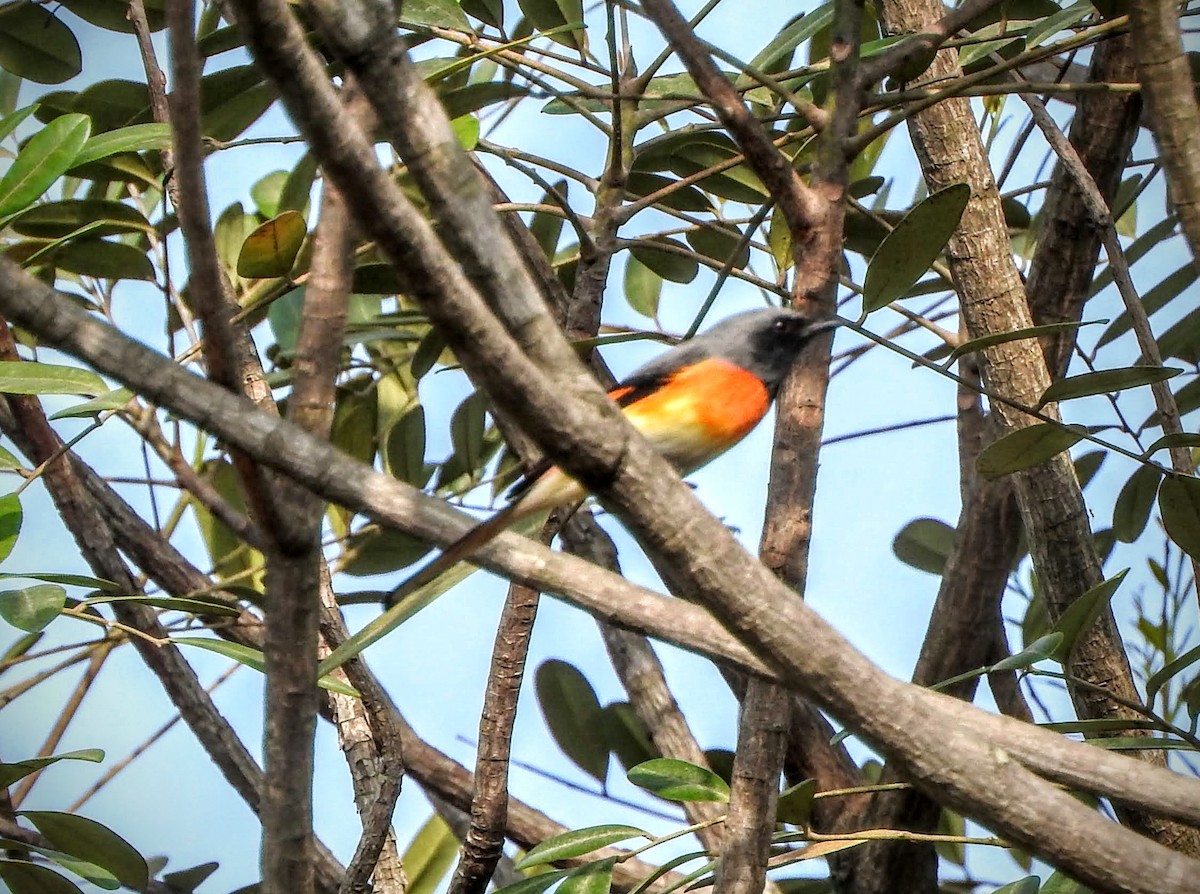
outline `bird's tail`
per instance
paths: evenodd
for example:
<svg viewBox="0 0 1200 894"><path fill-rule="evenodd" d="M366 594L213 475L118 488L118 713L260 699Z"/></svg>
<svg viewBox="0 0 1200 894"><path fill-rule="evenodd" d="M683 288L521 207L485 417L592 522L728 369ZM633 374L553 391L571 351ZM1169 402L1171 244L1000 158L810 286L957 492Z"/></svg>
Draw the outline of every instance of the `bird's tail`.
<svg viewBox="0 0 1200 894"><path fill-rule="evenodd" d="M395 605L405 598L433 581L462 561L468 559L485 545L515 522L522 514L520 500L507 506L488 519L471 528L461 537L446 547L438 557L389 592L384 600L386 608Z"/></svg>

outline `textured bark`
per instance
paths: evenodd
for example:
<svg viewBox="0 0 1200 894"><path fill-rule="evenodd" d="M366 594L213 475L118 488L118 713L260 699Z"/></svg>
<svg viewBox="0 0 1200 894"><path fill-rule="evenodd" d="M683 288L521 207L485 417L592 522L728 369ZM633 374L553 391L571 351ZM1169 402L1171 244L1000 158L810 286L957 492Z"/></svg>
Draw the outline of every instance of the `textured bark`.
<svg viewBox="0 0 1200 894"><path fill-rule="evenodd" d="M1172 0L1135 0L1130 6L1130 19L1138 78L1141 83L1151 127L1155 136L1169 184L1172 204L1176 208L1195 263L1200 264L1200 138L1200 108L1197 103L1190 64L1184 52L1179 16L1180 6Z"/></svg>
<svg viewBox="0 0 1200 894"><path fill-rule="evenodd" d="M946 252L960 294L962 311L971 338L1033 326L1022 283L1011 260L1011 251L996 186L967 100L951 99L920 112L910 120L910 134L931 192L962 181L971 185L973 194ZM1034 468L1011 476L1032 556L1052 620L1059 618L1077 597L1103 580L1086 510L1069 455L1064 453ZM1080 638L1068 662L1069 672L1099 688L1070 687L1076 710L1082 718L1133 718L1137 715L1106 694L1130 701L1138 700L1129 663L1110 610ZM982 376L989 389L1026 406L1034 406L1051 381L1039 345L1027 340L989 348L983 352ZM940 4L926 0L895 0L884 5L884 17L893 32L916 30L940 14ZM1032 417L996 401L993 410L1002 434L1033 423ZM957 72L957 55L942 51L926 74L931 78ZM1122 816L1140 830L1150 832L1145 817L1126 811Z"/></svg>
<svg viewBox="0 0 1200 894"><path fill-rule="evenodd" d="M789 685L838 717L897 762L929 794L988 825L1086 883L1113 890L1159 894L1191 893L1198 864L1109 822L1050 784L1064 783L1187 821L1200 821L1200 782L1117 756L899 682L875 668L743 550L722 523L705 512L694 495L648 446L624 440L626 459L612 485L592 482L665 564L671 584L709 607L728 629L766 657ZM241 449L335 501L358 508L374 505L370 513L403 527L422 514L449 517L396 482L340 457L330 446L179 369L54 293L0 256L0 307L17 323L219 435ZM578 476L623 437L618 426L588 423L578 433L582 450L596 450L583 459L554 447L554 459ZM545 423L527 408L517 416L533 429ZM530 383L497 376L514 395ZM394 513L400 502L407 503L408 512ZM516 536L496 545L520 543Z"/></svg>

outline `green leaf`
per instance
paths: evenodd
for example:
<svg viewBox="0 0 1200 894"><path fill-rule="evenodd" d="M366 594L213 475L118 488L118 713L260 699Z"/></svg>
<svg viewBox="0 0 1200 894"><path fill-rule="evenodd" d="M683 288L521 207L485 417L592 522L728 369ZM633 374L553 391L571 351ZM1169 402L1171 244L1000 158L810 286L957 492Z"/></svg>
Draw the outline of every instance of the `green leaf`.
<svg viewBox="0 0 1200 894"><path fill-rule="evenodd" d="M542 842L530 850L514 867L519 870L524 870L535 866L573 859L614 844L634 838L651 838L644 830L632 826L611 824L594 826L566 832Z"/></svg>
<svg viewBox="0 0 1200 894"><path fill-rule="evenodd" d="M459 848L460 842L448 825L438 814L434 813L423 825L411 841L403 856L403 865L408 878L407 894L434 894L447 872L453 864Z"/></svg>
<svg viewBox="0 0 1200 894"><path fill-rule="evenodd" d="M205 135L222 142L234 139L262 116L274 101L276 94L272 86L264 82L262 73L253 65L243 65L217 71L202 77L202 127Z"/></svg>
<svg viewBox="0 0 1200 894"><path fill-rule="evenodd" d="M83 403L77 404L54 413L50 418L54 420L63 418L94 417L106 411L123 409L134 396L132 392L124 388L111 390Z"/></svg>
<svg viewBox="0 0 1200 894"><path fill-rule="evenodd" d="M586 32L582 26L584 17L582 0L518 0L518 4L522 12L539 32L547 33L552 40L571 49L585 51L587 47L587 39ZM566 31L561 30L562 25L579 25L579 29Z"/></svg>
<svg viewBox="0 0 1200 894"><path fill-rule="evenodd" d="M57 873L42 866L18 860L0 860L0 878L7 886L11 894L83 894L76 885ZM0 27L4 21L0 19Z"/></svg>
<svg viewBox="0 0 1200 894"><path fill-rule="evenodd" d="M657 319L659 303L664 278L644 264L635 256L631 254L626 263L624 278L624 292L626 300L630 307L638 313L652 319Z"/></svg>
<svg viewBox="0 0 1200 894"><path fill-rule="evenodd" d="M534 213L529 226L529 230L548 259L554 259L565 221L562 213L552 213L539 211ZM556 207L569 196L569 184L564 178L552 184L553 190L545 191L538 202L542 205Z"/></svg>
<svg viewBox="0 0 1200 894"><path fill-rule="evenodd" d="M388 573L413 564L431 551L430 544L404 532L391 528L382 529L376 526L371 526L349 536L346 545L347 555L340 570L344 573L359 577Z"/></svg>
<svg viewBox="0 0 1200 894"><path fill-rule="evenodd" d="M504 14L503 0L461 0L461 8L467 14L499 30L503 30Z"/></svg>
<svg viewBox="0 0 1200 894"><path fill-rule="evenodd" d="M38 105L35 103L13 112L0 119L0 141L4 140L16 130L16 128L38 109Z"/></svg>
<svg viewBox="0 0 1200 894"><path fill-rule="evenodd" d="M1177 432L1162 436L1152 443L1141 456L1147 458L1159 450L1181 447L1193 447L1200 446L1200 434L1181 432Z"/></svg>
<svg viewBox="0 0 1200 894"><path fill-rule="evenodd" d="M377 401L374 389L369 387L371 379L367 376L365 380L360 378L352 379L339 386L331 432L331 442L340 449L367 464L373 463L377 447Z"/></svg>
<svg viewBox="0 0 1200 894"><path fill-rule="evenodd" d="M625 702L612 702L603 708L605 737L611 752L623 767L627 770L645 761L662 756L651 740L648 730L629 703Z"/></svg>
<svg viewBox="0 0 1200 894"><path fill-rule="evenodd" d="M156 229L139 210L120 202L104 199L84 199L42 203L31 207L12 222L12 228L19 234L40 239L58 239L68 236L91 223L100 225L88 229L88 235L93 238L128 233L156 234Z"/></svg>
<svg viewBox="0 0 1200 894"><path fill-rule="evenodd" d="M946 563L952 551L956 532L954 528L939 520L930 518L919 518L908 523L896 536L892 545L893 553L903 563L917 569L935 574L942 574Z"/></svg>
<svg viewBox="0 0 1200 894"><path fill-rule="evenodd" d="M568 870L555 870L553 871L545 872L526 878L497 890L494 894L541 894L562 879L568 874Z"/></svg>
<svg viewBox="0 0 1200 894"><path fill-rule="evenodd" d="M149 882L149 872L144 858L121 836L96 821L74 814L46 811L19 811L20 815L27 819L58 849L108 870L124 885L138 891L144 891Z"/></svg>
<svg viewBox="0 0 1200 894"><path fill-rule="evenodd" d="M79 151L90 135L91 123L86 115L68 114L54 119L30 139L21 150L0 182L0 218L25 208L37 199L71 167ZM0 10L0 34L4 28L3 10Z"/></svg>
<svg viewBox="0 0 1200 894"><path fill-rule="evenodd" d="M693 186L677 186L656 202L655 207L662 206L681 211L707 213L712 212L712 205L703 192ZM628 174L627 191L631 197L643 198L680 182L676 179L652 173L635 171Z"/></svg>
<svg viewBox="0 0 1200 894"><path fill-rule="evenodd" d="M277 213L290 210L294 210L304 214L310 203L312 189L318 167L317 161L311 152L306 152L297 163L288 176L279 196Z"/></svg>
<svg viewBox="0 0 1200 894"><path fill-rule="evenodd" d="M1159 512L1168 536L1191 557L1200 559L1200 479L1169 474L1160 484L1158 496Z"/></svg>
<svg viewBox="0 0 1200 894"><path fill-rule="evenodd" d="M63 5L84 20L111 31L130 34L134 33L133 26L129 19L127 2L123 0L63 0ZM165 27L165 0L145 0L144 5L148 25L151 32L157 32Z"/></svg>
<svg viewBox="0 0 1200 894"><path fill-rule="evenodd" d="M1029 667L1038 662L1053 657L1057 652L1064 638L1062 633L1052 632L1040 637L1021 651L987 668L985 672L993 672L1023 669Z"/></svg>
<svg viewBox="0 0 1200 894"><path fill-rule="evenodd" d="M1076 457L1074 462L1076 475L1079 481L1080 487L1085 489L1098 472L1108 455L1107 451L1099 450L1093 450Z"/></svg>
<svg viewBox="0 0 1200 894"><path fill-rule="evenodd" d="M204 649L230 659L265 674L265 659L261 651L241 644L214 638L186 637L175 637L170 641L176 645L183 645ZM317 682L318 686L332 692L353 697L358 697L357 691L334 677L324 673Z"/></svg>
<svg viewBox="0 0 1200 894"><path fill-rule="evenodd" d="M59 84L77 75L82 71L82 56L79 44L70 29L45 6L26 0L20 0L0 8L0 67L22 78L42 84Z"/></svg>
<svg viewBox="0 0 1200 894"><path fill-rule="evenodd" d="M0 445L0 469L12 470L24 468L23 463L11 452Z"/></svg>
<svg viewBox="0 0 1200 894"><path fill-rule="evenodd" d="M470 24L455 0L405 0L401 9L403 22L416 24L436 26L466 32L471 31Z"/></svg>
<svg viewBox="0 0 1200 894"><path fill-rule="evenodd" d="M8 787L23 778L43 768L63 760L79 760L98 763L104 760L104 754L102 750L93 748L73 751L47 757L36 758L10 763L0 763L0 787Z"/></svg>
<svg viewBox="0 0 1200 894"><path fill-rule="evenodd" d="M949 186L929 196L906 214L891 233L885 237L869 263L864 281L863 298L863 313L873 312L904 296L940 255L954 231L971 196L971 186L961 183Z"/></svg>
<svg viewBox="0 0 1200 894"><path fill-rule="evenodd" d="M428 481L430 474L429 468L425 461L426 443L426 425L424 408L419 403L402 415L387 431L382 455L385 469L391 476L417 487L423 487Z"/></svg>
<svg viewBox="0 0 1200 894"><path fill-rule="evenodd" d="M1107 611L1113 596L1128 573L1128 567L1110 578L1091 588L1072 601L1052 628L1052 632L1062 634L1062 639L1055 651L1054 658L1065 665L1076 644L1091 628L1094 623Z"/></svg>
<svg viewBox="0 0 1200 894"><path fill-rule="evenodd" d="M96 395L109 390L107 385L93 372L75 367L55 365L29 361L0 361L0 393L35 395L44 394L75 394Z"/></svg>
<svg viewBox="0 0 1200 894"><path fill-rule="evenodd" d="M559 894L608 894L612 883L612 873L616 858L607 858L586 865L573 870L569 873L557 890Z"/></svg>
<svg viewBox="0 0 1200 894"><path fill-rule="evenodd" d="M33 572L11 573L5 572L0 574L0 579L30 579L67 586L75 586L111 592L118 592L121 588L113 582L85 575L63 574L40 572Z"/></svg>
<svg viewBox="0 0 1200 894"><path fill-rule="evenodd" d="M20 589L0 592L0 616L10 624L26 632L38 632L58 616L66 602L66 591L60 586L49 584L40 584Z"/></svg>
<svg viewBox="0 0 1200 894"><path fill-rule="evenodd" d="M1036 876L1029 876L1022 879L1012 882L994 890L991 894L1038 894L1040 883L1040 879Z"/></svg>
<svg viewBox="0 0 1200 894"><path fill-rule="evenodd" d="M82 600L81 604L88 606L115 603L126 603L137 604L165 610L178 611L193 615L210 616L239 617L240 611L232 606L218 602L178 597L148 596L141 595L115 595L93 597Z"/></svg>
<svg viewBox="0 0 1200 894"><path fill-rule="evenodd" d="M289 175L287 171L277 170L264 175L252 185L250 191L258 213L265 218L274 218L283 210L279 206L280 197Z"/></svg>
<svg viewBox="0 0 1200 894"><path fill-rule="evenodd" d="M239 276L247 278L271 278L284 276L291 270L308 230L304 217L297 211L286 211L258 226L245 240L239 253L236 269Z"/></svg>
<svg viewBox="0 0 1200 894"><path fill-rule="evenodd" d="M454 566L429 583L415 591L361 628L352 636L335 649L320 662L319 673L325 674L329 673L387 635L422 609L475 572L477 568L464 561Z"/></svg>
<svg viewBox="0 0 1200 894"><path fill-rule="evenodd" d="M1092 889L1055 870L1047 881L1042 885L1039 894L1093 894Z"/></svg>
<svg viewBox="0 0 1200 894"><path fill-rule="evenodd" d="M1065 427L1055 423L1038 423L1010 433L1000 438L981 451L976 460L976 471L985 478L994 479L1029 468L1050 459L1069 448L1083 438L1084 430L1078 426Z"/></svg>
<svg viewBox="0 0 1200 894"><path fill-rule="evenodd" d="M733 259L732 268L743 269L748 265L750 258L749 243L742 239L742 234L735 226L726 227L704 227L694 230L689 230L685 235L687 242L699 253L722 265Z"/></svg>
<svg viewBox="0 0 1200 894"><path fill-rule="evenodd" d="M832 4L825 4L810 12L795 17L752 58L750 67L769 74L778 72L787 68L797 47L809 39L832 21ZM741 75L736 84L740 88L756 83L748 75Z"/></svg>
<svg viewBox="0 0 1200 894"><path fill-rule="evenodd" d="M196 888L219 868L219 864L215 862L209 862L184 870L165 874L162 879L174 894L193 894Z"/></svg>
<svg viewBox="0 0 1200 894"><path fill-rule="evenodd" d="M538 701L549 730L559 748L581 769L602 784L606 779L610 751L602 733L604 724L603 711L593 688L581 672L571 664L558 660L548 660L538 667L535 676L535 685Z"/></svg>
<svg viewBox="0 0 1200 894"><path fill-rule="evenodd" d="M729 786L724 780L710 770L682 760L667 758L658 758L644 763L630 770L627 777L631 783L652 792L665 799L677 801L698 801L727 802L729 797Z"/></svg>
<svg viewBox="0 0 1200 894"><path fill-rule="evenodd" d="M1147 679L1146 684L1146 705L1152 706L1156 695L1168 682L1172 678L1188 667L1200 660L1200 646L1196 646L1166 664Z"/></svg>
<svg viewBox="0 0 1200 894"><path fill-rule="evenodd" d="M156 277L152 263L144 252L128 244L91 238L73 240L52 252L52 260L57 267L76 274L111 280L131 280L154 281Z"/></svg>
<svg viewBox="0 0 1200 894"><path fill-rule="evenodd" d="M1132 543L1141 535L1145 528L1154 505L1163 473L1158 467L1151 465L1141 465L1135 471L1122 488L1114 506L1112 526L1117 539L1125 543Z"/></svg>
<svg viewBox="0 0 1200 894"><path fill-rule="evenodd" d="M105 159L118 154L167 149L171 147L171 131L169 123L147 123L130 125L93 136L84 143L74 160L73 168Z"/></svg>
<svg viewBox="0 0 1200 894"><path fill-rule="evenodd" d="M16 494L7 494L0 498L0 561L6 559L11 553L14 547L22 525L23 517L22 507Z"/></svg>
<svg viewBox="0 0 1200 894"><path fill-rule="evenodd" d="M1078 329L1084 326L1103 324L1102 320L1080 322L1061 322L1023 328L1003 333L997 333L970 340L956 347L944 361L943 366L947 368L960 357L997 345L1030 338L1040 338Z"/></svg>
<svg viewBox="0 0 1200 894"><path fill-rule="evenodd" d="M487 396L483 391L476 391L459 405L454 412L451 421L450 434L455 456L459 459L463 469L473 475L480 469L484 461L485 447Z"/></svg>
<svg viewBox="0 0 1200 894"><path fill-rule="evenodd" d="M699 272L699 264L691 255L690 249L683 243L678 240L664 237L640 241L629 247L633 257L665 280L683 284L690 283ZM664 245L673 246L671 250L660 247Z"/></svg>
<svg viewBox="0 0 1200 894"><path fill-rule="evenodd" d="M808 778L790 787L781 794L777 803L776 816L778 821L802 827L807 827L817 789L816 779Z"/></svg>
<svg viewBox="0 0 1200 894"><path fill-rule="evenodd" d="M1051 402L1114 392L1167 380L1182 373L1183 369L1136 366L1085 373L1062 379L1051 384L1043 394L1037 405L1039 409Z"/></svg>

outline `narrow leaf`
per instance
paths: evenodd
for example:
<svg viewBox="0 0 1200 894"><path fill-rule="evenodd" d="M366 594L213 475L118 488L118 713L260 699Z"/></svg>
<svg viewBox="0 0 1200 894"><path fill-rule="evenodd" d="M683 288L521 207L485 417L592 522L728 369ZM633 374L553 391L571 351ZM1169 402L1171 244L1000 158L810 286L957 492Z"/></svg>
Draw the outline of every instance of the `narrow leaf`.
<svg viewBox="0 0 1200 894"><path fill-rule="evenodd" d="M514 867L520 871L539 865L575 858L607 846L638 837L649 839L649 835L641 829L626 825L599 825L582 829L569 831L542 842L530 850Z"/></svg>
<svg viewBox="0 0 1200 894"><path fill-rule="evenodd" d="M1086 373L1062 379L1050 385L1039 400L1038 408L1052 402L1119 391L1167 380L1182 373L1183 369L1136 366Z"/></svg>
<svg viewBox="0 0 1200 894"><path fill-rule="evenodd" d="M1029 468L1047 460L1066 450L1083 438L1083 429L1077 426L1064 426L1051 423L1038 423L1010 433L1000 438L981 451L976 460L976 469L984 478L993 479Z"/></svg>
<svg viewBox="0 0 1200 894"><path fill-rule="evenodd" d="M558 882L568 874L568 870L555 870L538 874L498 889L494 894L541 894Z"/></svg>
<svg viewBox="0 0 1200 894"><path fill-rule="evenodd" d="M433 813L414 837L403 855L403 865L408 878L407 894L434 894L452 864L461 844L448 825L438 814Z"/></svg>
<svg viewBox="0 0 1200 894"><path fill-rule="evenodd" d="M1152 706L1156 695L1170 679L1186 668L1200 661L1200 646L1196 646L1166 664L1147 679L1146 684L1146 704Z"/></svg>
<svg viewBox="0 0 1200 894"><path fill-rule="evenodd" d="M616 862L615 858L606 858L578 868L569 873L558 889L558 894L607 894L611 887L613 867Z"/></svg>
<svg viewBox="0 0 1200 894"><path fill-rule="evenodd" d="M241 644L213 638L187 637L173 637L172 643L200 648L221 655L260 672L265 674L265 659L261 651ZM357 691L348 685L329 675L322 675L317 682L320 687L339 694L358 697Z"/></svg>
<svg viewBox="0 0 1200 894"><path fill-rule="evenodd" d="M873 312L902 297L930 267L943 250L954 231L971 196L971 187L964 183L952 185L931 195L911 210L883 240L870 261L864 281L863 308L865 313Z"/></svg>
<svg viewBox="0 0 1200 894"><path fill-rule="evenodd" d="M1142 534L1149 520L1163 475L1162 470L1153 465L1146 464L1138 467L1122 488L1114 505L1112 527L1117 540L1126 543L1132 543Z"/></svg>
<svg viewBox="0 0 1200 894"><path fill-rule="evenodd" d="M87 116L73 113L57 117L31 138L21 150L0 182L0 217L4 217L31 204L71 167L78 153L90 134L91 123ZM0 32L3 32L3 19L0 17Z"/></svg>
<svg viewBox="0 0 1200 894"><path fill-rule="evenodd" d="M955 348L948 356L943 365L947 368L960 357L997 345L1030 338L1039 338L1079 329L1084 326L1101 324L1108 321L1100 320L1081 322L1061 322L1023 328L1001 333L996 333L969 340Z"/></svg>
<svg viewBox="0 0 1200 894"><path fill-rule="evenodd" d="M1029 667L1038 662L1052 657L1056 652L1063 639L1063 635L1057 632L1053 632L1040 637L1023 650L989 667L987 672L993 672L1022 669Z"/></svg>
<svg viewBox="0 0 1200 894"><path fill-rule="evenodd" d="M93 136L84 143L73 161L73 167L77 167L127 152L139 152L165 149L171 147L171 131L169 123L146 123L126 126Z"/></svg>
<svg viewBox="0 0 1200 894"><path fill-rule="evenodd" d="M630 782L669 800L727 802L729 795L729 785L710 770L679 759L659 758L642 764L629 771L628 778Z"/></svg>
<svg viewBox="0 0 1200 894"><path fill-rule="evenodd" d="M93 372L75 367L49 364L31 361L0 361L0 393L35 395L46 394L95 395L108 391L108 387L100 377Z"/></svg>
<svg viewBox="0 0 1200 894"><path fill-rule="evenodd" d="M63 760L81 760L96 763L101 762L104 758L104 752L99 749L84 749L41 758L36 758L10 763L0 763L0 787L7 787L34 772Z"/></svg>
<svg viewBox="0 0 1200 894"><path fill-rule="evenodd" d="M1065 664L1076 644L1086 634L1101 615L1107 610L1113 596L1128 573L1128 567L1111 578L1091 588L1072 601L1053 628L1053 632L1062 634L1062 640L1056 649L1053 657L1061 663Z"/></svg>

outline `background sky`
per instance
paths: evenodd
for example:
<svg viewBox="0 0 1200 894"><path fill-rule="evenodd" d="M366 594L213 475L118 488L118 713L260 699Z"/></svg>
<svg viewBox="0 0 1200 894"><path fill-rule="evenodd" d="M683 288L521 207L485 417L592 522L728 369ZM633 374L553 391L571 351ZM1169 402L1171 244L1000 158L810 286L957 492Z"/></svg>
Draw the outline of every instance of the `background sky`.
<svg viewBox="0 0 1200 894"><path fill-rule="evenodd" d="M822 452L807 598L814 607L887 672L907 679L917 655L939 579L901 564L890 551L893 537L912 518L930 516L954 524L959 504L954 425L945 423L833 444ZM173 870L216 859L222 866L201 891L226 892L257 879L258 825L183 726L178 724L81 810L126 836L144 855L169 854ZM368 650L369 661L419 735L470 767L485 676L504 587L480 573ZM583 670L604 703L624 698L590 616L548 598L543 601L531 646L526 690L514 738L514 755L536 769L513 768L511 792L575 827L619 820L664 833L678 824L632 812L549 779L550 773L594 791L595 783L563 759L544 727L532 688L532 670L549 657L571 661ZM112 655L58 751L101 746L108 756L102 766L65 762L42 776L27 807L64 810L88 784L175 715L166 697L130 648ZM826 437L953 413L954 384L891 353L876 349L833 380L827 406ZM689 478L709 508L734 528L751 551L758 543L766 490L772 426L766 421L737 448ZM737 708L720 677L707 663L666 645L658 649L675 692L703 747L734 747ZM599 170L606 149L598 136L576 116L543 117L534 101L525 103L492 137L498 142L526 142L533 127L540 131L538 150L590 173ZM317 730L317 832L342 860L349 860L360 830L342 757L328 724ZM4 571L88 572L40 486L24 492L25 529ZM35 754L80 674L62 673L0 713L0 757L11 761ZM218 152L206 167L214 216L234 200L250 204L249 185L271 169L291 169L302 151L297 145L269 144ZM799 9L792 4L762 3L750 17L741 3L727 3L711 15L701 33L742 58L751 58ZM86 74L62 87L74 90L101 77L143 78L133 38L79 25ZM243 668L217 692L216 702L256 754L261 736L262 678ZM460 373L427 375L421 391L428 415L429 457L449 454L449 413L470 390ZM82 451L105 474L144 475L137 442L114 420L85 441ZM117 322L153 346L162 347L161 301L151 288L125 282L116 291ZM876 171L892 179L890 207L907 207L918 185L903 131L896 132ZM704 272L689 286L666 284L660 306L666 331L684 332L713 280ZM1087 491L1096 529L1110 524L1112 501L1134 466L1113 455ZM1119 545L1105 572L1134 567L1114 607L1128 620L1132 595L1147 581L1142 550ZM1175 239L1134 269L1139 288L1147 288L1188 257ZM395 815L402 848L430 811L415 784L407 783ZM652 570L617 523L605 523L617 535L624 572L635 582L658 585ZM710 315L710 321L762 303L757 291L731 279ZM613 269L604 322L645 327L652 324L627 309L620 295L623 259ZM620 376L662 349L651 342L606 347L604 357ZM970 859L981 875L1001 882L1020 875L1006 856L975 853ZM1111 410L1100 397L1070 404L1068 421L1111 423ZM540 192L497 163L488 165L515 200L536 200ZM243 136L270 137L295 133L284 115L274 110ZM992 149L1002 159L1024 113L1017 99L1009 99L1010 115ZM89 638L93 632L60 618L47 637L66 643ZM662 809L627 783L616 766L609 777L611 793ZM1112 318L1120 305L1111 290L1088 305L1085 319ZM186 524L175 542L204 567L205 553L193 526ZM203 681L212 681L227 667L223 658L190 653ZM1128 418L1141 420L1152 410L1147 389L1123 397ZM1101 356L1107 366L1129 365L1136 357L1127 336ZM632 39L638 59L650 59L661 42L641 27ZM1142 199L1145 220L1158 219L1165 197L1157 184ZM377 616L374 607L351 607L346 612L352 628ZM870 319L875 332L885 332L900 320L886 309ZM143 490L126 489L135 507L149 509ZM834 352L854 346L855 335L841 331ZM1017 168L1011 185L1046 174ZM1154 148L1143 134L1134 156L1146 158ZM79 423L64 420L57 428L67 438L79 430ZM20 104L32 101L43 88L27 83ZM339 590L362 589L372 582L342 579ZM1024 606L1014 597L1005 614L1019 620ZM602 23L591 17L593 46L602 41ZM0 649L14 638L12 629L0 626ZM655 229L654 220L637 218L633 229ZM905 343L918 351L933 346L917 337ZM180 247L174 244L173 268L183 269ZM1065 122L1070 109L1057 103L1051 109ZM1154 318L1156 332L1172 320ZM270 334L259 330L260 349Z"/></svg>

